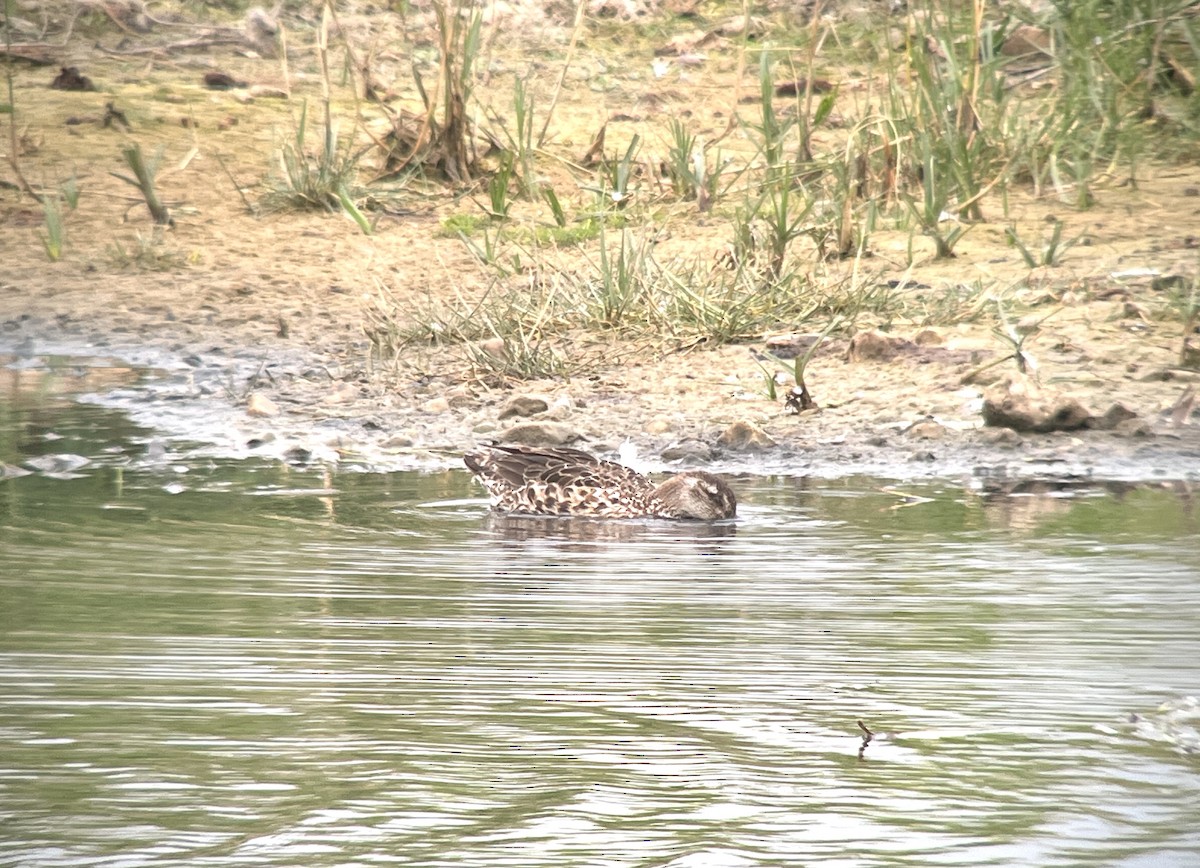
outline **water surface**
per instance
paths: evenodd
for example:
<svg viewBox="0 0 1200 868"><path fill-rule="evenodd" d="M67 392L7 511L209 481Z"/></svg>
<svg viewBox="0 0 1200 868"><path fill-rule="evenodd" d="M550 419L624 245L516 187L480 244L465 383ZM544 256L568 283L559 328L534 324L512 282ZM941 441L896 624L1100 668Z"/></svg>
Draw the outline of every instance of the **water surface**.
<svg viewBox="0 0 1200 868"><path fill-rule="evenodd" d="M819 484L781 478L733 480L745 505L737 523L598 522L492 518L466 474L377 474L182 458L152 444L151 434L100 408L41 403L0 412L0 463L37 472L0 480L0 865L843 866L1016 865L1193 866L1200 857L1200 710L1200 520L1188 491L1173 486L1047 487L988 493L958 482L895 485L862 478Z"/></svg>

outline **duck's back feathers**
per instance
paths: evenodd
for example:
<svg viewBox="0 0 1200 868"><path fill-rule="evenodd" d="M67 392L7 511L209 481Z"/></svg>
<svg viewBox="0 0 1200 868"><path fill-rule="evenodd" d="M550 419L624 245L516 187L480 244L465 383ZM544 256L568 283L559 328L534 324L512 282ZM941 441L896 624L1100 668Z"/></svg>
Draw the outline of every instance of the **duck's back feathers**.
<svg viewBox="0 0 1200 868"><path fill-rule="evenodd" d="M580 450L562 447L534 447L493 445L467 454L464 458L466 464L488 490L497 510L541 514L573 514L618 517L646 515L655 488L645 477L622 465L600 459Z"/></svg>
<svg viewBox="0 0 1200 868"><path fill-rule="evenodd" d="M708 519L729 518L736 513L736 499L720 477L701 472L681 474L656 487L649 479L626 466L597 458L583 451L562 447L535 447L491 445L466 454L463 460L488 490L496 509L500 511L549 515L579 515L622 518L648 516Z"/></svg>

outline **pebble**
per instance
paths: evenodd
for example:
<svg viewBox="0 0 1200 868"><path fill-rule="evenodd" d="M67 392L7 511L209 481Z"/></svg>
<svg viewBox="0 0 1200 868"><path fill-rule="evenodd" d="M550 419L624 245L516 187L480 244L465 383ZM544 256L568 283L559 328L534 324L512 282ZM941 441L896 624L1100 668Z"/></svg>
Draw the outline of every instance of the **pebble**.
<svg viewBox="0 0 1200 868"><path fill-rule="evenodd" d="M1009 428L991 428L980 430L976 436L979 442L986 445L990 445L1002 448L1014 448L1023 444L1024 440L1017 432Z"/></svg>
<svg viewBox="0 0 1200 868"><path fill-rule="evenodd" d="M528 417L547 412L549 408L549 403L544 397L533 395L519 395L511 398L500 410L497 418L501 420L513 417Z"/></svg>
<svg viewBox="0 0 1200 868"><path fill-rule="evenodd" d="M662 434L673 430L675 426L672 420L668 417L664 415L656 415L647 422L644 427L645 432L651 434Z"/></svg>
<svg viewBox="0 0 1200 868"><path fill-rule="evenodd" d="M929 418L918 421L908 427L904 433L912 439L927 440L941 440L946 436L947 430L945 426L933 419Z"/></svg>
<svg viewBox="0 0 1200 868"><path fill-rule="evenodd" d="M360 389L355 385L348 383L343 383L324 397L321 403L328 404L338 404L350 402L358 398L360 394Z"/></svg>
<svg viewBox="0 0 1200 868"><path fill-rule="evenodd" d="M849 361L888 361L896 356L905 343L902 339L890 336L876 330L871 330L858 333L852 337L847 348L846 357Z"/></svg>
<svg viewBox="0 0 1200 868"><path fill-rule="evenodd" d="M760 427L751 422L744 420L739 420L729 425L718 437L718 443L727 448L740 451L749 451L770 448L776 446L776 441L772 438Z"/></svg>
<svg viewBox="0 0 1200 868"><path fill-rule="evenodd" d="M1113 430L1126 421L1137 419L1137 413L1127 407L1123 403L1118 402L1111 405L1103 415L1093 420L1092 427L1104 430Z"/></svg>
<svg viewBox="0 0 1200 868"><path fill-rule="evenodd" d="M670 444L661 451L661 458L665 461L680 461L702 463L710 462L713 457L713 451L711 447L702 441L694 439L689 439Z"/></svg>
<svg viewBox="0 0 1200 868"><path fill-rule="evenodd" d="M1153 431L1149 423L1145 420L1140 418L1134 417L1135 418L1126 419L1116 425L1113 429L1112 433L1117 436L1134 438L1137 437L1149 437L1153 436Z"/></svg>
<svg viewBox="0 0 1200 868"><path fill-rule="evenodd" d="M262 394L257 392L249 395L247 399L246 410L247 414L254 417L275 417L280 414L280 410L277 404L269 398Z"/></svg>
<svg viewBox="0 0 1200 868"><path fill-rule="evenodd" d="M1094 417L1078 400L1063 393L1041 388L1026 376L1010 376L986 394L982 411L984 422L988 426L1009 428L1019 432L1036 432L1071 431L1086 427Z"/></svg>
<svg viewBox="0 0 1200 868"><path fill-rule="evenodd" d="M501 441L507 443L516 443L532 446L558 446L568 444L580 438L580 433L573 428L564 424L556 422L529 422L518 424L502 432L500 436Z"/></svg>

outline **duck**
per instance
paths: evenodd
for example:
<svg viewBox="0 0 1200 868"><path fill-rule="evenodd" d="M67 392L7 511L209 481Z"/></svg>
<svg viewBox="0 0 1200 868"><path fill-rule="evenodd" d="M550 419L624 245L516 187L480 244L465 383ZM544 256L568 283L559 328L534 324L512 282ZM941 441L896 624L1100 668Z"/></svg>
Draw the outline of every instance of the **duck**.
<svg viewBox="0 0 1200 868"><path fill-rule="evenodd" d="M736 517L737 502L734 493L721 477L705 471L684 471L658 484L633 469L574 448L490 444L466 453L463 461L489 493L494 509L499 512L538 515L561 515L607 518L654 518L714 521Z"/></svg>

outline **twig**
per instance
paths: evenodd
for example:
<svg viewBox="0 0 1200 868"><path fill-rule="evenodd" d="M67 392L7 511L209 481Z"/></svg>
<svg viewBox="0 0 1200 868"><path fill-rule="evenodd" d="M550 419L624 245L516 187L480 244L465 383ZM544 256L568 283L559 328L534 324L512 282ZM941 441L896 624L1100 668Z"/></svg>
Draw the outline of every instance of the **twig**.
<svg viewBox="0 0 1200 868"><path fill-rule="evenodd" d="M253 215L256 211L254 205L250 202L243 189L232 174L220 154L214 152L213 156L223 170L233 186L235 191L241 199L248 212Z"/></svg>
<svg viewBox="0 0 1200 868"><path fill-rule="evenodd" d="M185 40L169 44L165 46L153 46L139 47L121 50L96 46L101 52L116 56L166 55L174 51L198 48L209 48L218 46L243 43L243 38L241 34L234 34L224 35L214 34L207 37Z"/></svg>
<svg viewBox="0 0 1200 868"><path fill-rule="evenodd" d="M743 27L739 52L732 106L729 115L729 119L725 129L710 142L710 146L718 143L728 136L738 126L738 107L740 103L746 64L746 48L749 38L749 32L751 24L749 0L743 0L742 5Z"/></svg>
<svg viewBox="0 0 1200 868"><path fill-rule="evenodd" d="M12 59L10 54L5 61L5 77L7 88L8 121L10 134L10 145L8 161L21 189L35 200L43 203L47 200L36 193L22 173L19 162L20 139L17 132L16 104L15 99L13 81ZM5 48L11 51L11 22L7 14L4 23L4 42Z"/></svg>
<svg viewBox="0 0 1200 868"><path fill-rule="evenodd" d="M859 760L864 759L865 750L872 741L874 734L865 724L861 719L856 721L857 725L863 734L863 738L858 750L857 756Z"/></svg>
<svg viewBox="0 0 1200 868"><path fill-rule="evenodd" d="M586 0L578 0L574 22L566 56L541 130L537 142L537 149L543 146L554 111L569 68L572 62L583 20L586 7Z"/></svg>

